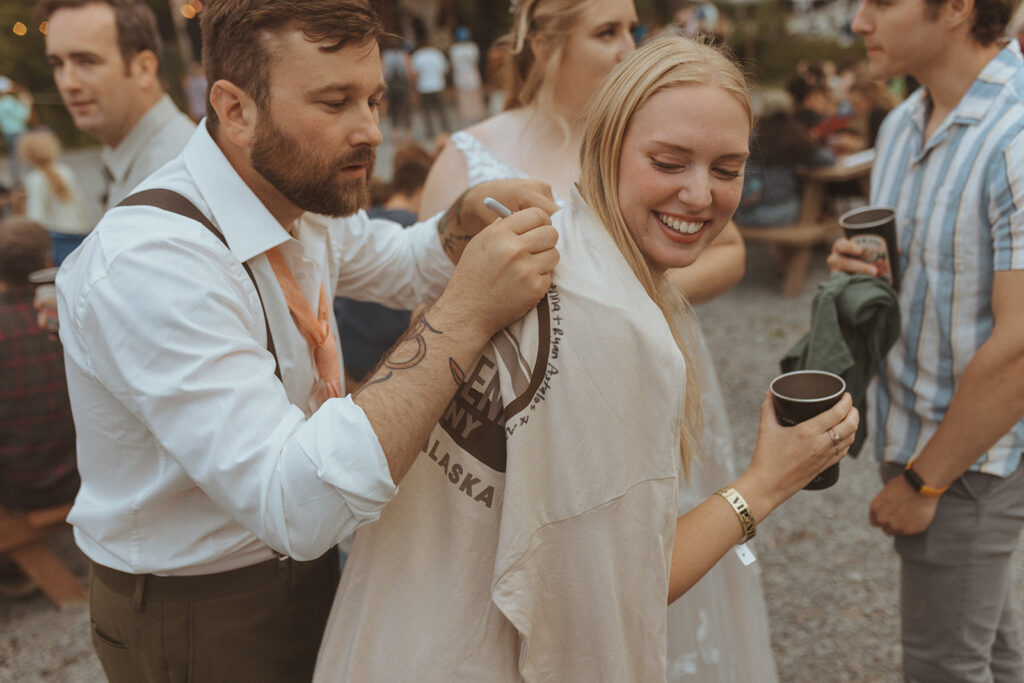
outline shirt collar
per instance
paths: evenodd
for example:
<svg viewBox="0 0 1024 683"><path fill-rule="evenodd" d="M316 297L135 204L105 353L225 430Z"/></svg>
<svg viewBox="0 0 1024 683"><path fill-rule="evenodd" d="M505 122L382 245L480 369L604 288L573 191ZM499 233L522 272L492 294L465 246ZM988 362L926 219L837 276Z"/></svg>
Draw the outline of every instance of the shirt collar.
<svg viewBox="0 0 1024 683"><path fill-rule="evenodd" d="M121 143L114 148L104 147L101 153L102 160L116 182L121 182L126 178L139 151L151 142L161 128L168 124L178 113L177 107L168 95L164 94L139 120Z"/></svg>
<svg viewBox="0 0 1024 683"><path fill-rule="evenodd" d="M1019 43L1012 39L983 69L953 110L931 137L923 153L942 142L948 136L948 129L955 125L969 126L980 123L993 105L1001 88L1011 81L1020 68L1020 64L1023 58ZM913 94L910 103L910 116L916 128L923 135L932 103L926 89L922 87Z"/></svg>
<svg viewBox="0 0 1024 683"><path fill-rule="evenodd" d="M215 224L220 228L233 254L244 262L277 246L288 241L291 237L247 185L231 165L208 131L205 118L199 125L183 151L183 157L185 165L203 199L207 203Z"/></svg>

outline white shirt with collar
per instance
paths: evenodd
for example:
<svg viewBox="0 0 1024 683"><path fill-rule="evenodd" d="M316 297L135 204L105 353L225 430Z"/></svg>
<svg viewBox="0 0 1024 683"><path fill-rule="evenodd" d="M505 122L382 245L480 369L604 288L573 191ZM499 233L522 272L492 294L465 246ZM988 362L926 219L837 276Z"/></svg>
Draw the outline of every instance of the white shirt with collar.
<svg viewBox="0 0 1024 683"><path fill-rule="evenodd" d="M133 189L149 175L180 154L197 126L190 118L180 111L168 95L164 94L140 119L121 143L114 148L106 147L101 151L101 158L111 177L103 210L110 209L131 193Z"/></svg>
<svg viewBox="0 0 1024 683"><path fill-rule="evenodd" d="M113 208L59 271L57 286L69 388L75 420L82 486L69 517L79 546L94 562L126 572L183 575L220 572L260 562L279 553L306 560L316 558L363 523L374 520L396 491L383 453L365 413L348 397L329 400L313 413L308 402L318 377L309 345L295 325L264 252L280 244L301 289L315 310L320 284L339 293L406 309L439 296L453 268L437 237L436 219L405 229L389 221L369 219L364 212L342 220L304 214L290 236L238 176L202 124L181 154L138 188L165 187L185 195L223 231L231 251L199 223L153 207L135 206ZM284 381L276 378L274 360L268 350L260 298L240 262L250 264L263 298Z"/></svg>

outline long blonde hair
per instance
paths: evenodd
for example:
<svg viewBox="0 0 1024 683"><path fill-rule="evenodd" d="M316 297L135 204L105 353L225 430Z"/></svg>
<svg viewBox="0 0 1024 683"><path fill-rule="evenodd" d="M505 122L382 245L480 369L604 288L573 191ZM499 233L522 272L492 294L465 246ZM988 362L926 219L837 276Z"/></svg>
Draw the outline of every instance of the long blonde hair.
<svg viewBox="0 0 1024 683"><path fill-rule="evenodd" d="M71 190L64 179L56 169L55 164L61 153L61 147L59 141L55 135L47 131L33 131L23 134L19 139L17 145L17 153L21 159L43 172L55 195L62 200L67 200L71 198Z"/></svg>
<svg viewBox="0 0 1024 683"><path fill-rule="evenodd" d="M582 21L588 6L587 0L518 0L515 6L512 32L499 40L499 45L508 51L504 72L506 96L504 108L508 110L533 104L544 110L555 114L553 102L555 74L558 68L571 31ZM536 60L532 47L533 41L543 37L550 44L543 62ZM569 122L560 122L567 128Z"/></svg>
<svg viewBox="0 0 1024 683"><path fill-rule="evenodd" d="M590 103L580 156L581 175L578 185L583 198L606 228L647 293L663 312L686 362L685 415L681 431L681 453L685 472L698 447L702 424L699 382L690 350L693 345L691 311L682 293L668 281L666 276L655 271L639 249L623 218L618 199L619 167L622 144L632 117L653 95L667 88L706 85L721 87L742 105L753 125L752 105L744 76L732 60L716 48L677 36L667 36L653 39L617 65Z"/></svg>

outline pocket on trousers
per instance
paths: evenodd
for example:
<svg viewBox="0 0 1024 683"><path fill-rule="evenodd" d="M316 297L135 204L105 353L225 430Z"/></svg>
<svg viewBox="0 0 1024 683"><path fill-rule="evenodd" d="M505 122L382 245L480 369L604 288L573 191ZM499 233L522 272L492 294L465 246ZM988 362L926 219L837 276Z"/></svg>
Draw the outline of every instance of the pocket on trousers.
<svg viewBox="0 0 1024 683"><path fill-rule="evenodd" d="M116 640L102 631L94 620L91 622L92 634L97 645L101 643L112 648L123 650L127 649L127 645Z"/></svg>
<svg viewBox="0 0 1024 683"><path fill-rule="evenodd" d="M961 493L966 497L972 500L980 502L997 490L1004 481L1004 478L978 472L967 472L953 485L959 485Z"/></svg>

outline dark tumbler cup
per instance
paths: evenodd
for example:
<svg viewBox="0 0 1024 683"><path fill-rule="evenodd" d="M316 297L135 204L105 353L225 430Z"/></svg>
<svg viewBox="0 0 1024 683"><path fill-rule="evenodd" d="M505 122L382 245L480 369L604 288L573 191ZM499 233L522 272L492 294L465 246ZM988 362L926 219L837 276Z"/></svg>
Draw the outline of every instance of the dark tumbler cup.
<svg viewBox="0 0 1024 683"><path fill-rule="evenodd" d="M897 245L895 212L893 208L868 206L851 210L840 216L839 223L846 237L863 248L864 252L862 259L876 266L879 277L883 278L894 288L898 288L899 278L899 257Z"/></svg>
<svg viewBox="0 0 1024 683"><path fill-rule="evenodd" d="M792 426L818 415L838 403L846 389L846 383L840 376L828 372L815 370L799 370L778 376L769 384L776 416L781 425ZM804 489L809 490L818 490L830 487L838 481L840 464L836 463L817 475Z"/></svg>

